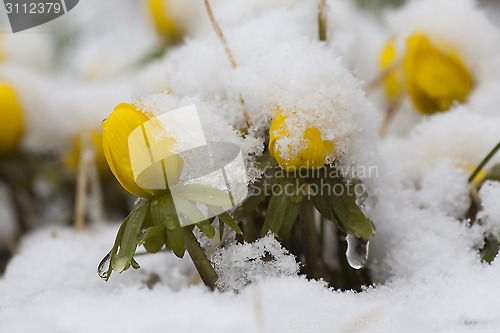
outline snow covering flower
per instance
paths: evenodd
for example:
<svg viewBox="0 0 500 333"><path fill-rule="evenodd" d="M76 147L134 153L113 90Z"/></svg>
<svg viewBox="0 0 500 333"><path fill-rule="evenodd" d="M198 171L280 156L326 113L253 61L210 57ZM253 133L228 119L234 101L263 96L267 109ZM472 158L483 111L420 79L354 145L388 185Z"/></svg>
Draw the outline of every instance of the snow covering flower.
<svg viewBox="0 0 500 333"><path fill-rule="evenodd" d="M112 113L102 124L104 129L103 140L103 148L106 159L113 173L122 186L129 192L140 197L151 199L155 198L165 193L168 187L168 183L164 175L166 175L166 169L169 169L169 175L177 175L177 179L179 178L183 167L183 161L179 157L171 158L151 163L144 168L140 174L136 176L132 167L133 163L132 159L143 159L139 162L145 162L149 155L153 142L146 142L147 147L142 146L137 140L130 140L130 136L136 128L142 127L143 134L145 130L144 125L148 121L149 126L161 130L162 123L156 121L154 116L145 113L130 104L121 103L117 106ZM170 152L175 142L174 138L158 138L161 144L161 149L165 149ZM163 189L151 188L146 184L154 184L159 178L165 187ZM141 156L132 156L131 152L141 154ZM156 140L157 138L153 138L148 134L148 140Z"/></svg>
<svg viewBox="0 0 500 333"><path fill-rule="evenodd" d="M325 164L327 156L332 156L334 149L334 145L333 141L322 139L320 131L315 127L310 127L305 130L303 136L303 148L291 156L287 158L283 156L279 146L276 143L277 139L291 136L290 131L286 124L288 117L284 115L281 109L277 108L276 113L272 121L269 134L270 136L269 149L271 156L275 158L279 165L286 170L294 170L301 167L312 168L320 168Z"/></svg>
<svg viewBox="0 0 500 333"><path fill-rule="evenodd" d="M0 155L11 153L17 148L22 138L25 129L21 105L18 100L15 92L9 84L4 83L0 83L0 116L2 120L0 123Z"/></svg>
<svg viewBox="0 0 500 333"><path fill-rule="evenodd" d="M173 41L177 40L180 36L181 32L180 27L176 19L172 14L168 5L169 0L146 0L151 17L155 25L157 32L161 35L169 40Z"/></svg>
<svg viewBox="0 0 500 333"><path fill-rule="evenodd" d="M416 33L408 37L406 53L403 58L402 69L396 64L398 56L392 40L388 42L382 54L381 61L382 68L389 71L384 83L388 97L393 98L397 97L405 87L416 109L425 114L430 114L441 111L447 111L455 101L464 103L473 87L473 81L471 74L461 58L454 49L445 45L435 44L425 35L420 33Z"/></svg>

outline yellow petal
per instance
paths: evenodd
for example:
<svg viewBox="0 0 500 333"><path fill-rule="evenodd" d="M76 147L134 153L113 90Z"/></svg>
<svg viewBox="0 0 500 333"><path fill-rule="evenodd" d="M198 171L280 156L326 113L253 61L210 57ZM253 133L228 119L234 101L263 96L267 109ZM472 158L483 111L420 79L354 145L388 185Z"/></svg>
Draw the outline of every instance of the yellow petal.
<svg viewBox="0 0 500 333"><path fill-rule="evenodd" d="M382 52L379 60L379 64L380 68L384 71L388 71L384 78L383 82L387 97L390 99L394 99L402 91L404 84L404 79L403 74L399 66L395 66L395 62L397 59L397 51L394 43L394 39L392 39L387 42Z"/></svg>
<svg viewBox="0 0 500 333"><path fill-rule="evenodd" d="M0 155L3 155L11 153L16 150L21 140L24 133L24 121L21 106L13 89L8 84L0 83L0 118L3 121L0 121Z"/></svg>
<svg viewBox="0 0 500 333"><path fill-rule="evenodd" d="M179 24L173 16L168 7L168 0L146 0L151 17L155 25L157 32L161 35L172 41L178 40L181 34L179 28Z"/></svg>
<svg viewBox="0 0 500 333"><path fill-rule="evenodd" d="M291 134L285 124L286 116L284 116L282 110L278 108L270 126L270 137L269 148L270 154L284 170L293 171L299 168L309 168L311 169L323 167L326 161L327 156L333 154L334 148L334 143L331 141L323 140L320 132L318 128L312 127L306 129L303 135L303 141L304 148L299 150L297 154L288 158L283 158L282 153L276 146L276 142L277 140L291 136Z"/></svg>
<svg viewBox="0 0 500 333"><path fill-rule="evenodd" d="M455 101L464 103L473 87L473 80L467 68L459 56L451 49L442 47L438 48L430 42L429 38L421 34L414 34L407 41L407 52L404 61L404 67L406 80L409 93L413 103L417 109L423 113L428 114L448 110Z"/></svg>
<svg viewBox="0 0 500 333"><path fill-rule="evenodd" d="M102 124L104 130L103 139L103 148L104 154L112 172L123 187L129 192L138 196L152 199L154 195L152 191L147 191L137 185L134 178L132 170L128 144L129 136L135 128L137 128L150 119L146 114L136 109L133 105L122 103L115 108L113 112Z"/></svg>
<svg viewBox="0 0 500 333"><path fill-rule="evenodd" d="M164 194L172 183L177 182L182 172L183 160L171 151L176 139L164 135L164 124L152 115L145 114L132 105L128 104L119 104L114 111L103 123L104 132L103 139L103 146L104 154L112 172L123 187L131 193L141 197L152 199Z"/></svg>

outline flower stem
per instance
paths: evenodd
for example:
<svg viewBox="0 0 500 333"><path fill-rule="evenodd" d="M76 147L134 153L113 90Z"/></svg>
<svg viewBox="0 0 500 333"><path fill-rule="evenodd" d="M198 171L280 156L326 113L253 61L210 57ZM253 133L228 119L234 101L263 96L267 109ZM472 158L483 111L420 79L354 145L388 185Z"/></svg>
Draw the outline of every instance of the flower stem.
<svg viewBox="0 0 500 333"><path fill-rule="evenodd" d="M232 52L226 39L219 24L216 19L211 7L209 0L205 0L205 4L206 10L213 28L218 38L223 46L232 68L235 69L237 68L237 64ZM239 96L239 100L242 107L242 111L245 122L245 128L241 130L245 134L247 133L247 129L251 127L251 123L247 108L246 108L244 99L242 94L240 92Z"/></svg>
<svg viewBox="0 0 500 333"><path fill-rule="evenodd" d="M500 149L500 141L488 154L481 162L471 175L468 180L469 183L472 183L476 177L481 171L484 167L491 159Z"/></svg>
<svg viewBox="0 0 500 333"><path fill-rule="evenodd" d="M302 202L300 209L299 220L301 239L306 261L306 272L308 277L317 279L322 277L322 265L320 257L320 252L317 232L316 231L314 212L314 207L310 200L304 199Z"/></svg>
<svg viewBox="0 0 500 333"><path fill-rule="evenodd" d="M327 39L327 5L326 0L320 0L318 17L319 33L319 40L322 41L326 41Z"/></svg>
<svg viewBox="0 0 500 333"><path fill-rule="evenodd" d="M213 291L216 287L216 282L218 278L217 274L211 264L204 252L198 241L192 232L190 228L183 227L186 248L201 278L207 287L208 286Z"/></svg>

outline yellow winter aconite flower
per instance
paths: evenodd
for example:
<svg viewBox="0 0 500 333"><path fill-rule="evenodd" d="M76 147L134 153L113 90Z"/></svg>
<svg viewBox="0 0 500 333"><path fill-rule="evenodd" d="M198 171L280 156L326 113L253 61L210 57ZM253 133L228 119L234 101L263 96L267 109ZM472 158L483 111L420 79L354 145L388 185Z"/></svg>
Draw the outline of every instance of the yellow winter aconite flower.
<svg viewBox="0 0 500 333"><path fill-rule="evenodd" d="M95 162L100 175L103 176L108 176L110 169L105 159L103 148L103 134L99 131L94 130L89 133L89 138L95 153ZM73 170L78 168L81 153L82 137L78 135L73 141L72 146L70 152L66 155L64 159L64 163L66 167Z"/></svg>
<svg viewBox="0 0 500 333"><path fill-rule="evenodd" d="M123 187L132 194L145 198L152 199L166 193L170 183L177 181L182 173L183 161L179 156L173 153L173 148L176 142L174 138L164 136L164 124L152 115L141 111L132 105L123 103L118 105L107 119L102 124L104 129L103 138L103 146L104 154L112 172Z"/></svg>
<svg viewBox="0 0 500 333"><path fill-rule="evenodd" d="M320 131L314 127L310 127L305 130L302 138L302 142L305 146L293 156L286 158L282 157L282 153L277 146L277 140L292 136L285 122L287 117L283 115L283 111L278 108L271 124L270 131L270 135L269 150L271 155L284 170L291 171L301 168L320 168L324 166L327 157L332 155L334 150L334 142L322 139Z"/></svg>
<svg viewBox="0 0 500 333"><path fill-rule="evenodd" d="M487 175L487 173L483 168L477 175L472 182L473 185L477 187L479 187L486 177ZM477 166L473 164L467 164L465 167L466 171L470 173L471 174L476 170Z"/></svg>
<svg viewBox="0 0 500 333"><path fill-rule="evenodd" d="M406 89L416 109L425 114L431 114L448 110L454 102L465 102L474 85L472 77L468 69L458 54L450 47L444 44L437 45L431 42L428 37L420 33L415 33L406 40L406 52L402 58L402 66L393 63L397 61L396 48L391 40L382 53L380 63L382 68L386 70L390 66L396 67L384 78L384 85L388 96L393 97L399 93L403 87Z"/></svg>
<svg viewBox="0 0 500 333"><path fill-rule="evenodd" d="M397 97L404 87L402 83L404 79L402 70L396 66L395 61L397 61L397 51L393 39L391 39L386 45L381 55L379 64L381 69L388 72L383 81L384 87L388 98L392 100Z"/></svg>
<svg viewBox="0 0 500 333"><path fill-rule="evenodd" d="M180 37L181 33L179 26L179 24L173 16L168 7L168 0L146 0L149 12L156 28L157 32L161 35L172 41L176 40Z"/></svg>
<svg viewBox="0 0 500 333"><path fill-rule="evenodd" d="M0 122L0 155L3 155L11 153L16 150L21 140L24 133L24 123L22 109L15 92L10 85L4 83L0 83L0 119L3 119Z"/></svg>

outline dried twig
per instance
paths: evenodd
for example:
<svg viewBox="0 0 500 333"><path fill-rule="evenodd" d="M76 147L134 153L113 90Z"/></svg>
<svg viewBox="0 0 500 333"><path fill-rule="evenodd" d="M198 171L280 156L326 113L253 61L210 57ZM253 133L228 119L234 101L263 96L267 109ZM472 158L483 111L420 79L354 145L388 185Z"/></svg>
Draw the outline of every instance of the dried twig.
<svg viewBox="0 0 500 333"><path fill-rule="evenodd" d="M219 25L214 15L210 4L208 0L205 0L205 4L208 16L216 34L222 44L233 69L237 68L237 64L229 46ZM251 126L250 118L247 110L245 104L244 99L241 93L239 95L239 100L243 108L243 115L246 125L246 129L243 130L245 131Z"/></svg>
<svg viewBox="0 0 500 333"><path fill-rule="evenodd" d="M326 41L327 39L327 4L326 0L320 0L318 16L319 37L320 42L321 41Z"/></svg>
<svg viewBox="0 0 500 333"><path fill-rule="evenodd" d="M89 172L88 169L89 169L89 149L92 150L89 134L84 132L80 138L80 153L78 165L76 189L75 207L74 224L76 230L80 231L84 229L85 225L85 213L87 205L87 192ZM92 156L90 159L94 159Z"/></svg>
<svg viewBox="0 0 500 333"><path fill-rule="evenodd" d="M400 108L403 98L405 95L404 93L400 93L391 103L388 107L383 120L379 128L378 133L380 137L383 137L386 133L387 129L393 120L395 115Z"/></svg>

